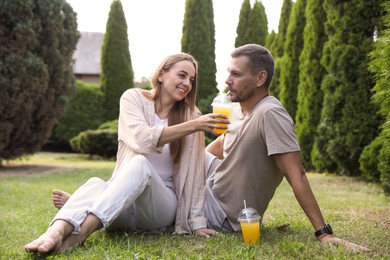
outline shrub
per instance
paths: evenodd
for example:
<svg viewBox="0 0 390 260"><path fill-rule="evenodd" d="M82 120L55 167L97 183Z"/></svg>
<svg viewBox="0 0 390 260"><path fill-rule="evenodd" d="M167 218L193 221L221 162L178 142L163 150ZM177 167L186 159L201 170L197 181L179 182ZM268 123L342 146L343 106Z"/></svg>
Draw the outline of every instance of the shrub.
<svg viewBox="0 0 390 260"><path fill-rule="evenodd" d="M85 83L86 82L77 81L76 88L76 95L69 103L65 109L64 115L56 126L53 132L52 139L55 143L69 143L70 139L82 132L88 130L96 129L99 125L103 123L103 94L98 85Z"/></svg>
<svg viewBox="0 0 390 260"><path fill-rule="evenodd" d="M379 182L381 173L379 172L378 165L378 159L379 153L383 146L381 141L379 137L377 137L377 138L364 148L364 149L359 159L360 169L364 178L369 181L375 181Z"/></svg>
<svg viewBox="0 0 390 260"><path fill-rule="evenodd" d="M380 151L378 159L379 163L378 164L379 171L381 172L380 181L381 181L381 185L385 193L390 195L390 121L388 120L383 126L383 130L381 134L380 138L383 144L383 146L381 150Z"/></svg>
<svg viewBox="0 0 390 260"><path fill-rule="evenodd" d="M117 144L118 134L117 127L118 121L114 120L102 124L98 129L94 130L89 130L82 132L78 135L70 140L71 147L74 151L90 155L91 156L96 155L101 156L105 158L110 158L115 157L117 150Z"/></svg>

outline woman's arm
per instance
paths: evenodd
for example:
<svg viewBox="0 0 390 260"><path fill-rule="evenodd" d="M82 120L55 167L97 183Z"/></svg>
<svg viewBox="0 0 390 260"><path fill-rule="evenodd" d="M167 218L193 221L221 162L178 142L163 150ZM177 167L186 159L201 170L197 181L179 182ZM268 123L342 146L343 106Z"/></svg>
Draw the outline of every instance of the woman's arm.
<svg viewBox="0 0 390 260"><path fill-rule="evenodd" d="M214 131L215 123L229 123L228 119L224 120L216 119L222 117L227 118L224 115L211 113L212 114L207 114L199 117L195 119L184 122L176 125L165 127L160 137L158 142L158 146L161 146L167 143L169 143L175 140L196 132L198 131L202 131L211 133L215 135L219 135Z"/></svg>

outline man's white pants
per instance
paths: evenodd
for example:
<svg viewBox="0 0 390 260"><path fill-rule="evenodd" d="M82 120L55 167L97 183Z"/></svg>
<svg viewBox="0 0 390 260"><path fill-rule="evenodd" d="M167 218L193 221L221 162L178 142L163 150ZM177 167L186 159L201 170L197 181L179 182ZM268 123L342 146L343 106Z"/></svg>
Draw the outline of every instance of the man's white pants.
<svg viewBox="0 0 390 260"><path fill-rule="evenodd" d="M80 230L80 226L84 221L88 214L92 213L101 220L104 229L116 230L125 229L136 230L134 229L154 230L174 224L176 214L177 199L173 190L165 185L161 178L156 171L145 157L141 155L137 155L126 163L113 179L108 182L96 177L90 179L76 190L65 204L59 211L51 223L60 219L67 221L74 226L73 234L79 234Z"/></svg>

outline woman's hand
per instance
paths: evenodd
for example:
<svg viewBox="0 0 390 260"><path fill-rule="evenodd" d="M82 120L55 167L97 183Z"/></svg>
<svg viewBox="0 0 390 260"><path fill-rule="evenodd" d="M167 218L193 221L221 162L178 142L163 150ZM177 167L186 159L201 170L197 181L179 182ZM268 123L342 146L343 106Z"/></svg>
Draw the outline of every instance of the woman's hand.
<svg viewBox="0 0 390 260"><path fill-rule="evenodd" d="M327 234L323 235L318 237L321 242L321 243L325 244L340 245L347 249L351 250L356 253L365 253L370 252L370 249L366 247L361 246L356 244L339 238L333 235Z"/></svg>
<svg viewBox="0 0 390 260"><path fill-rule="evenodd" d="M219 234L218 232L212 229L209 229L205 228L203 229L199 229L194 231L195 234L199 236L202 236L208 238L211 236L213 236Z"/></svg>
<svg viewBox="0 0 390 260"><path fill-rule="evenodd" d="M219 135L219 133L215 132L214 128L225 130L229 127L225 126L221 126L220 124L230 124L230 122L228 119L228 117L222 114L216 113L208 113L210 114L203 115L193 120L196 125L197 129L203 131L211 133L215 135Z"/></svg>
<svg viewBox="0 0 390 260"><path fill-rule="evenodd" d="M218 136L219 134L213 130L215 127L221 129L227 129L227 126L216 126L216 122L217 123L229 124L230 122L227 117L222 114L214 113L203 115L195 119L190 120L182 123L165 127L158 141L157 146L162 146L167 143L169 143L173 141L193 133L200 131L208 132Z"/></svg>

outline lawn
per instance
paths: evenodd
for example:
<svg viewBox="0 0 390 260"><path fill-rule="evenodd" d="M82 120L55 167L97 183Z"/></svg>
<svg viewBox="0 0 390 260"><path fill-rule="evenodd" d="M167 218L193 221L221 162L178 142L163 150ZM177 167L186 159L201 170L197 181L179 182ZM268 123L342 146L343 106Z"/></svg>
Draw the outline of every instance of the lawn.
<svg viewBox="0 0 390 260"><path fill-rule="evenodd" d="M226 233L207 239L195 236L160 234L145 234L125 232L113 233L99 231L94 233L86 242L83 247L77 248L69 252L53 254L45 257L52 259L390 259L390 197L384 195L377 185L367 183L355 178L308 173L308 177L326 220L330 223L338 236L345 239L370 248L370 253L358 254L336 247L324 246L315 239L311 225L296 201L287 182L283 181L264 216L261 229L261 244L254 246L248 246L244 244L240 233ZM26 253L23 249L24 245L37 237L46 230L48 224L57 211L51 203L51 189L57 188L72 192L89 178L95 176L108 179L114 166L114 161L91 159L87 156L75 154L38 153L23 160L9 162L5 168L0 168L0 259L32 259L42 257ZM286 222L290 223L289 227L280 232L276 227Z"/></svg>

